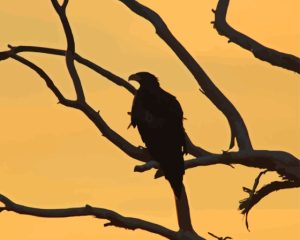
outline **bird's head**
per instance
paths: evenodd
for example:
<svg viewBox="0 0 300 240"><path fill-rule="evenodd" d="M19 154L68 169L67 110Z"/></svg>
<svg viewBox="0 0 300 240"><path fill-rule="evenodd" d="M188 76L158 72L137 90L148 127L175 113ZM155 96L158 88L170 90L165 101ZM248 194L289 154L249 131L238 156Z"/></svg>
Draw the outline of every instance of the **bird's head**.
<svg viewBox="0 0 300 240"><path fill-rule="evenodd" d="M140 72L133 74L129 76L128 80L131 81L135 81L139 83L141 88L145 88L149 89L154 88L159 86L159 83L157 77L152 74L148 72Z"/></svg>

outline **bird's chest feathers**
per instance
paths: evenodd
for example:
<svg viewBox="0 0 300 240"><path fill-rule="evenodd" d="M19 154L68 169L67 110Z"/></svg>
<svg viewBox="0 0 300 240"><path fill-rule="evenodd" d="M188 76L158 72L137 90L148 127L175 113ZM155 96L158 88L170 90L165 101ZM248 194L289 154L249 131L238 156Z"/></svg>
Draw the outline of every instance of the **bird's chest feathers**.
<svg viewBox="0 0 300 240"><path fill-rule="evenodd" d="M154 130L154 129L158 129L164 126L165 122L165 118L159 113L164 110L160 108L162 107L162 105L161 101L157 97L155 92L141 92L138 96L137 94L134 104L133 111L136 122L143 125L145 127L147 127Z"/></svg>

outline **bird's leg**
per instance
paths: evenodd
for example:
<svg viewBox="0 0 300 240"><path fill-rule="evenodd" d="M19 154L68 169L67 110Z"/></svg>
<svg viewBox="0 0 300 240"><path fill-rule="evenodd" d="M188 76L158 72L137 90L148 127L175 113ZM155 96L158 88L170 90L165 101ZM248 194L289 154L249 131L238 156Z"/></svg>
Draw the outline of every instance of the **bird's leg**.
<svg viewBox="0 0 300 240"><path fill-rule="evenodd" d="M184 185L183 186L180 198L177 198L174 193L176 204L176 208L178 223L180 230L181 231L185 231L194 232L194 230L191 221L189 205L187 196Z"/></svg>

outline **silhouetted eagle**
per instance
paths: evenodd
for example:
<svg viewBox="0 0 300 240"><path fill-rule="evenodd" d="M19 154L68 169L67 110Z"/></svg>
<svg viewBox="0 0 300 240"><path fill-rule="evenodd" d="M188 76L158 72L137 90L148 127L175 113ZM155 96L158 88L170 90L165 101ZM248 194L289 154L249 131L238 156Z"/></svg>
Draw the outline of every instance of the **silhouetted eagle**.
<svg viewBox="0 0 300 240"><path fill-rule="evenodd" d="M183 185L184 163L183 154L186 153L185 137L185 133L183 125L183 112L180 104L174 96L163 90L160 86L157 78L153 75L147 72L140 72L130 76L128 80L133 80L138 82L140 86L135 95L131 112L131 124L133 127L137 127L142 139L154 160L160 163L160 167L164 174L166 179L170 182L172 188L177 198L180 197Z"/></svg>

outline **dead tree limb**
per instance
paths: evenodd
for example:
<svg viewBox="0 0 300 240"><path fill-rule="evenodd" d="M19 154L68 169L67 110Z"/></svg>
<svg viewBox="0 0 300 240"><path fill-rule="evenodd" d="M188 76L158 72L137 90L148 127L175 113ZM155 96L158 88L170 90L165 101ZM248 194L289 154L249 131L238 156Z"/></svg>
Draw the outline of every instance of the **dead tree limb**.
<svg viewBox="0 0 300 240"><path fill-rule="evenodd" d="M166 228L160 225L146 221L136 218L129 217L125 217L116 212L107 209L94 207L87 205L84 207L71 208L59 209L47 209L35 208L22 205L16 203L11 200L3 195L0 195L0 202L4 204L4 207L0 207L0 211L11 211L20 214L35 216L39 217L54 218L61 218L83 216L93 216L100 219L104 219L110 221L103 226L113 226L133 230L139 229L143 230L160 235L168 239L175 240L179 240L188 239L193 240L193 238L182 238L179 233Z"/></svg>
<svg viewBox="0 0 300 240"><path fill-rule="evenodd" d="M123 87L127 90L132 94L135 94L136 90L129 82L120 77L116 75L110 71L102 67L87 59L76 53L75 52L74 58L77 62L91 69L117 85ZM66 55L66 51L64 50L52 48L45 47L31 46L14 46L8 45L8 46L11 50L11 51L0 52L0 60L4 60L12 55L24 52L31 52L48 54L55 55L64 56Z"/></svg>
<svg viewBox="0 0 300 240"><path fill-rule="evenodd" d="M82 102L85 102L85 98L84 93L80 79L74 63L75 49L75 42L72 31L68 19L66 15L66 8L68 4L68 0L64 0L62 7L58 2L57 0L51 0L52 4L58 15L61 21L65 34L67 42L66 58L66 62L67 68L72 79L76 93L77 99Z"/></svg>
<svg viewBox="0 0 300 240"><path fill-rule="evenodd" d="M214 9L213 11L215 15L215 20L211 23L213 23L214 27L220 35L229 38L228 42L232 42L249 51L257 58L261 60L269 63L275 66L277 66L300 74L300 58L297 57L291 54L283 53L267 47L258 42L244 34L238 31L233 28L227 23L226 18L228 8L230 0L219 0L215 11Z"/></svg>
<svg viewBox="0 0 300 240"><path fill-rule="evenodd" d="M249 231L248 215L251 209L261 200L266 196L273 192L280 190L300 187L300 186L299 182L291 181L287 180L289 181L275 181L268 184L264 186L259 190L253 189L244 188L244 189L248 194L249 192L249 197L244 199L240 201L239 210L241 210L241 213L245 215L246 217L246 226ZM250 192L247 191L250 190Z"/></svg>
<svg viewBox="0 0 300 240"><path fill-rule="evenodd" d="M264 169L271 171L276 171L282 178L286 179L300 183L300 161L294 156L289 153L281 151L256 150L248 151L230 152L222 154L218 154L210 155L186 161L185 162L185 169L201 166L205 166L217 164L237 164L249 167Z"/></svg>
<svg viewBox="0 0 300 240"><path fill-rule="evenodd" d="M223 240L232 239L232 238L228 236L224 237L219 237L212 233L209 232L207 233L218 240Z"/></svg>

